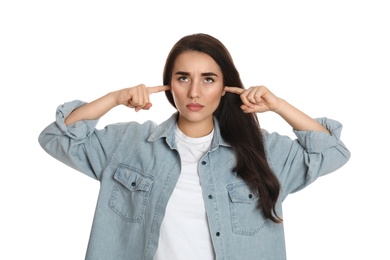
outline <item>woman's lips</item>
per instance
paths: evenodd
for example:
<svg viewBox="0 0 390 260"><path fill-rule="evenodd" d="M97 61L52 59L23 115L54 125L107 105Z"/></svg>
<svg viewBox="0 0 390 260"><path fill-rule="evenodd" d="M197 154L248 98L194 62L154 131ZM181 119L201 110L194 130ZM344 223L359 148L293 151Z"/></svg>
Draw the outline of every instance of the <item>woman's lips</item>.
<svg viewBox="0 0 390 260"><path fill-rule="evenodd" d="M204 106L201 105L196 103L191 103L185 106L191 111L197 111L201 110Z"/></svg>

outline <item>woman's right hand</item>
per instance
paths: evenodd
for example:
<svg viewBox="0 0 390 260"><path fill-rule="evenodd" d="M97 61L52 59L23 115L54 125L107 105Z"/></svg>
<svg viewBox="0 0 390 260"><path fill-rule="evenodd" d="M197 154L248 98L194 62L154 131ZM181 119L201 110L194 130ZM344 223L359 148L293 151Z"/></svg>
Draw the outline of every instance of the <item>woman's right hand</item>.
<svg viewBox="0 0 390 260"><path fill-rule="evenodd" d="M114 92L117 105L124 105L131 108L134 108L137 113L140 109L148 110L153 105L150 101L150 95L152 94L168 90L171 88L168 86L161 86L147 87L143 84L141 84L136 86L119 90Z"/></svg>

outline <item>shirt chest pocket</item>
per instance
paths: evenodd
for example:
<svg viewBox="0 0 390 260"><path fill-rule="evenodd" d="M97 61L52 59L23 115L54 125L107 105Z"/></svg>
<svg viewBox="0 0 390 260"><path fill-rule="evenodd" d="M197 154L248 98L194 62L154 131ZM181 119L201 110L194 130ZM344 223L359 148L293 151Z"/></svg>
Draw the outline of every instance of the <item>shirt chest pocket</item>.
<svg viewBox="0 0 390 260"><path fill-rule="evenodd" d="M241 182L228 185L227 188L228 193L232 227L234 233L241 235L252 236L259 232L264 225L266 221L260 209L257 208L258 196L253 193L244 182Z"/></svg>
<svg viewBox="0 0 390 260"><path fill-rule="evenodd" d="M114 184L109 201L109 207L126 222L139 223L143 221L151 189L155 179L154 177L140 170L130 166L122 164L120 164L114 174L115 183Z"/></svg>

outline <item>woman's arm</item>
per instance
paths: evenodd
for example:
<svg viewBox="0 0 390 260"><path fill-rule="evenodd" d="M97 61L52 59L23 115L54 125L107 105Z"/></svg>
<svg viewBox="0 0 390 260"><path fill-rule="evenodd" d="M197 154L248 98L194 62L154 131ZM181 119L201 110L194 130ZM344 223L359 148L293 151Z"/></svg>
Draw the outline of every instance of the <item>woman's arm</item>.
<svg viewBox="0 0 390 260"><path fill-rule="evenodd" d="M329 133L329 132L324 126L298 109L290 104L286 101L282 99L280 99L280 104L278 109L274 110L273 111L281 116L288 124L292 126L293 129L301 131L318 131L325 132Z"/></svg>
<svg viewBox="0 0 390 260"><path fill-rule="evenodd" d="M101 117L113 108L119 105L124 105L135 109L136 112L142 109L148 110L152 105L149 98L150 94L159 92L164 91L170 88L166 86L146 87L143 83L139 85L134 87L122 89L117 91L111 92L102 97L95 100L80 107L75 110L65 119L65 123L67 126L81 120L91 120L98 119Z"/></svg>
<svg viewBox="0 0 390 260"><path fill-rule="evenodd" d="M263 86L256 86L248 89L244 89L235 87L225 87L226 92L234 93L240 95L243 104L241 108L245 113L264 112L268 111L272 111L276 113L282 117L293 129L303 131L312 131L329 132L326 128L315 120L287 102L286 100L280 98L275 95L267 88Z"/></svg>

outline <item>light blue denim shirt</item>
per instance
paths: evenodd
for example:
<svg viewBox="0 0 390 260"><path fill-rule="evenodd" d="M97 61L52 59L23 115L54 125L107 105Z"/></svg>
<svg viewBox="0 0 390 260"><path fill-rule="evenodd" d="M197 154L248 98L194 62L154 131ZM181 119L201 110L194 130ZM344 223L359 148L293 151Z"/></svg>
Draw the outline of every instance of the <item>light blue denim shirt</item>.
<svg viewBox="0 0 390 260"><path fill-rule="evenodd" d="M158 246L160 225L163 219L166 205L178 179L181 167L175 139L177 114L172 115L168 120L159 125L150 121L141 124L136 122L121 123L109 125L100 130L96 129L97 120L87 120L78 122L67 127L64 123L64 118L72 111L85 103L77 100L59 106L57 110L56 121L45 128L39 136L39 143L50 155L77 170L101 182L97 205L86 255L86 259L97 260L119 259L152 260ZM282 260L286 258L283 224L277 224L264 218L261 212L256 208L258 197L251 193L246 184L232 170L235 165L235 156L231 147L221 137L218 123L215 119L215 131L210 149L199 162L199 174L212 242L217 259L247 260L272 259ZM348 161L350 153L340 139L342 124L331 119L321 118L317 120L329 130L332 134L308 131L294 131L298 139L294 140L288 137L262 130L268 159L272 169L280 181L282 189L277 205L277 213L282 216L282 202L288 194L304 188L320 176L335 171Z"/></svg>

